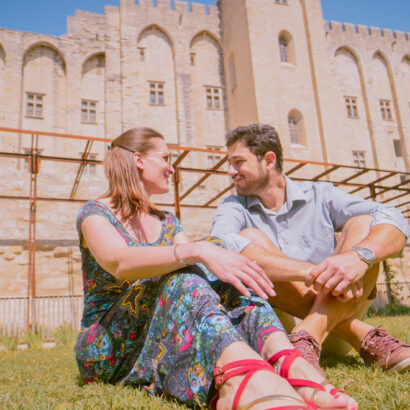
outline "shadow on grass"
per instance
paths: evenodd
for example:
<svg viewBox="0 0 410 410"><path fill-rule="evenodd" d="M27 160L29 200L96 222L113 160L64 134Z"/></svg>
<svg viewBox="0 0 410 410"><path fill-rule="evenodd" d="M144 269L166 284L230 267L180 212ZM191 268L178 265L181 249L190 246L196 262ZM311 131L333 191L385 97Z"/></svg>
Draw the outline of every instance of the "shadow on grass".
<svg viewBox="0 0 410 410"><path fill-rule="evenodd" d="M77 374L76 376L77 382L78 383L76 383L78 387L83 387L88 384L80 374Z"/></svg>
<svg viewBox="0 0 410 410"><path fill-rule="evenodd" d="M330 368L328 369L334 368L342 364L349 367L349 368L356 369L362 366L363 365L363 361L359 358L355 356L351 355L348 355L341 358L342 357L331 356L327 356L321 360L321 366L325 368Z"/></svg>

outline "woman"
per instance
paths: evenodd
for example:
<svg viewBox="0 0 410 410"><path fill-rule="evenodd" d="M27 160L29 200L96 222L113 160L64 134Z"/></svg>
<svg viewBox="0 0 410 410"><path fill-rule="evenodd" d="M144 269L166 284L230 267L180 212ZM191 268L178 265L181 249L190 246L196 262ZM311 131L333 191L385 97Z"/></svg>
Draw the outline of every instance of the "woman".
<svg viewBox="0 0 410 410"><path fill-rule="evenodd" d="M322 387L320 374L293 350L281 325L266 299L274 294L271 283L258 265L239 254L223 249L216 238L198 242L189 242L178 220L170 213L160 211L150 200L151 195L168 192L168 178L174 171L169 161L170 155L162 135L150 128L136 128L125 132L112 142L104 160L104 168L109 184L108 192L97 201L88 201L79 212L77 222L81 246L85 302L81 330L74 350L81 375L89 382L98 380L114 383L121 382L144 386L150 393L163 393L190 405L207 405L213 397L212 406L225 410L245 405L256 410L270 408L356 408L356 401L330 386ZM295 376L310 380L294 381ZM272 366L283 376L276 375Z"/></svg>

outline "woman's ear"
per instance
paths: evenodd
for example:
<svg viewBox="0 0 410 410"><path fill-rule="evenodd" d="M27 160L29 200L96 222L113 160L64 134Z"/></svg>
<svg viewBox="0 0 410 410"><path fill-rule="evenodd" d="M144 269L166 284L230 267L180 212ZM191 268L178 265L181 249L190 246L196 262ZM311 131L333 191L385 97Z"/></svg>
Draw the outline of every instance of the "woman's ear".
<svg viewBox="0 0 410 410"><path fill-rule="evenodd" d="M264 158L266 162L268 168L271 168L276 169L276 155L274 152L270 151L269 151L265 154Z"/></svg>
<svg viewBox="0 0 410 410"><path fill-rule="evenodd" d="M136 152L135 154L134 152L134 161L136 166L138 170L143 171L145 166L145 162L143 157L140 153Z"/></svg>

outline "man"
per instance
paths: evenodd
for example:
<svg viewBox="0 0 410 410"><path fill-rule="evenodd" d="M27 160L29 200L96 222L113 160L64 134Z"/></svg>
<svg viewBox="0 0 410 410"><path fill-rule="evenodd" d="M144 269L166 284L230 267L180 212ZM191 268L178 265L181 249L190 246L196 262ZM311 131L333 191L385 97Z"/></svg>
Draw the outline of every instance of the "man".
<svg viewBox="0 0 410 410"><path fill-rule="evenodd" d="M403 371L410 367L410 346L392 337L384 329L376 329L358 319L368 309L369 299L374 295L380 262L390 257L399 256L409 233L409 227L400 212L393 207L362 199L346 193L327 182L295 182L282 173L282 148L276 130L268 125L254 124L244 127L238 127L227 134L227 145L230 164L228 172L236 187L238 195L226 198L219 206L214 218L212 234L221 237L228 248L241 252L259 264L275 284L277 296L270 303L286 312L304 319L294 328L290 338L293 343L316 368L320 369L319 362L322 344L331 331L348 342L356 349L367 364L379 363L386 371ZM336 245L334 233L342 231Z"/></svg>

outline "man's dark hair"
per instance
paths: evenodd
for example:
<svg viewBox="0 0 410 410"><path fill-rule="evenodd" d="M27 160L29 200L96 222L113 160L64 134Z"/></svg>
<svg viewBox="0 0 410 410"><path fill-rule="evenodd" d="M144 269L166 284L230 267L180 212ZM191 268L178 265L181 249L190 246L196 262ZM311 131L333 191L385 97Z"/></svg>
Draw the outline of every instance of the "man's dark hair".
<svg viewBox="0 0 410 410"><path fill-rule="evenodd" d="M276 169L280 172L282 172L283 158L283 151L278 134L274 127L266 124L253 124L246 126L238 127L228 132L226 136L226 144L228 148L238 141L242 142L251 152L257 156L258 160L261 160L267 152L271 151L275 153L276 157Z"/></svg>

